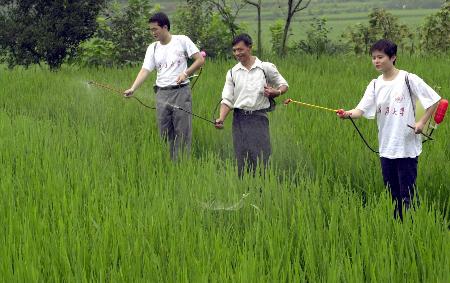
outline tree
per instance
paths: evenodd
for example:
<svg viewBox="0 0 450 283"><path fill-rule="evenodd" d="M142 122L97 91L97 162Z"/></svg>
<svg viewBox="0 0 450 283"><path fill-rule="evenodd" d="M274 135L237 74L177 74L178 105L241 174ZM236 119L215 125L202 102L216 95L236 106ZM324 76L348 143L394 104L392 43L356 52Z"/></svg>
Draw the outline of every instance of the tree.
<svg viewBox="0 0 450 283"><path fill-rule="evenodd" d="M276 21L269 27L271 34L272 52L277 55L279 51L280 52L283 38L284 22L283 20L279 19Z"/></svg>
<svg viewBox="0 0 450 283"><path fill-rule="evenodd" d="M74 54L80 42L90 37L95 31L97 27L96 17L106 1L104 0L56 1L35 0L36 1L19 0L17 1L2 1L2 5L0 15L0 46L4 51L9 66L12 67L18 65L28 66L32 64L38 64L42 61L46 62L52 70L58 69L67 56Z"/></svg>
<svg viewBox="0 0 450 283"><path fill-rule="evenodd" d="M159 10L159 5L154 6L146 0L129 0L126 4L114 2L105 9L101 16L97 17L98 28L93 37L81 44L78 53L77 62L83 65L100 66L116 66L131 65L142 62L146 50L152 39L149 29L149 25L148 20L152 14Z"/></svg>
<svg viewBox="0 0 450 283"><path fill-rule="evenodd" d="M192 41L198 44L203 38L205 32L205 28L210 22L212 14L212 8L211 4L206 2L203 0L186 0L185 3L177 7L175 16L173 18L173 28L176 33L187 35Z"/></svg>
<svg viewBox="0 0 450 283"><path fill-rule="evenodd" d="M406 49L405 45L403 43L405 38L413 39L413 36L406 25L397 23L399 19L384 9L375 8L368 16L369 18L369 25L357 24L355 27L351 27L341 36L347 39L347 43L352 47L356 54L359 54L364 52L368 52L369 46L379 39L387 39L396 43L401 50ZM410 48L415 48L412 44Z"/></svg>
<svg viewBox="0 0 450 283"><path fill-rule="evenodd" d="M327 26L327 22L325 18L313 18L313 22L311 23L309 28L306 32L307 36L306 40L302 40L298 42L297 46L295 46L296 50L309 54L315 55L317 60L322 55L326 54L330 55L335 54L342 54L348 52L348 45L343 44L340 42L334 42L327 37L332 28Z"/></svg>
<svg viewBox="0 0 450 283"><path fill-rule="evenodd" d="M330 31L326 24L326 19L322 18L323 19L314 18L312 23L311 23L310 27L307 31L307 37L306 41L304 40L300 41L299 48L305 52L311 54L315 54L317 59L323 54L327 52L328 45L332 42L328 39L328 35Z"/></svg>
<svg viewBox="0 0 450 283"><path fill-rule="evenodd" d="M256 7L257 11L257 27L258 25L257 32L257 37L258 45L257 49L258 53L258 57L261 58L263 53L262 47L262 43L261 32L262 34L261 27L261 0L256 1L252 1L246 0L245 2Z"/></svg>
<svg viewBox="0 0 450 283"><path fill-rule="evenodd" d="M398 23L398 18L388 12L384 9L380 8L375 8L369 15L369 29L371 33L376 40L382 38L390 40L394 42L401 48L403 48L403 39L408 36L409 31L408 26L404 25Z"/></svg>
<svg viewBox="0 0 450 283"><path fill-rule="evenodd" d="M295 14L307 8L312 0L307 0L307 1L302 7L301 4L304 0L288 0L288 10L284 28L282 40L279 52L281 53L279 54L285 55L286 53L286 46L288 35L288 34L292 20Z"/></svg>
<svg viewBox="0 0 450 283"><path fill-rule="evenodd" d="M425 23L420 30L420 40L421 50L425 52L436 53L442 52L447 53L450 51L450 17L449 19L450 11L450 1L446 0L439 11L436 14L428 16Z"/></svg>
<svg viewBox="0 0 450 283"><path fill-rule="evenodd" d="M152 14L159 10L159 6L154 7L148 0L128 0L127 6L112 6L113 8L108 11L106 22L107 29L100 31L99 35L104 39L113 42L115 46L114 51L115 59L117 64L132 64L136 62L141 62L145 54L146 49L152 41L152 37L149 31L149 25L148 20Z"/></svg>
<svg viewBox="0 0 450 283"><path fill-rule="evenodd" d="M239 0L233 0L231 6L227 0L207 0L207 2L213 5L221 16L223 21L229 29L231 33L231 37L234 38L237 34L240 28L236 23L236 18L240 11L248 3L245 1L243 2Z"/></svg>
<svg viewBox="0 0 450 283"><path fill-rule="evenodd" d="M348 45L352 48L355 54L360 54L369 52L369 45L375 41L373 35L372 35L368 26L360 23L359 23L352 27L348 27L346 32L341 36L346 40Z"/></svg>
<svg viewBox="0 0 450 283"><path fill-rule="evenodd" d="M187 0L185 4L178 7L173 19L174 32L180 34L184 34L190 37L195 44L201 49L204 49L207 53L209 57L224 57L229 56L230 37L232 38L231 32L223 21L219 13L214 11L212 4L202 0Z"/></svg>

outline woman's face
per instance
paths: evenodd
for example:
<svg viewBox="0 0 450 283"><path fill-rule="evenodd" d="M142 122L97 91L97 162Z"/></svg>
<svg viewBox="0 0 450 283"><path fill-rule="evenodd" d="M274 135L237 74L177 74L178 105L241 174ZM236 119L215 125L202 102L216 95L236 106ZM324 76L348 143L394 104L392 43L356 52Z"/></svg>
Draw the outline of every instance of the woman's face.
<svg viewBox="0 0 450 283"><path fill-rule="evenodd" d="M381 72L384 73L394 67L394 61L396 60L396 56L394 54L391 58L385 53L382 51L376 50L372 52L372 62L375 67L376 70Z"/></svg>

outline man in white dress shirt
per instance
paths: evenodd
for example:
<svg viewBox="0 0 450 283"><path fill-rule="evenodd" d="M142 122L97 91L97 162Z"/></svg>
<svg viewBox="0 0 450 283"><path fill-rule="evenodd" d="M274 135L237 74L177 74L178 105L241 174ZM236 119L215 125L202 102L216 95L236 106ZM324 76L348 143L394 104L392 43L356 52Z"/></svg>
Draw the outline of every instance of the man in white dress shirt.
<svg viewBox="0 0 450 283"><path fill-rule="evenodd" d="M157 69L157 76L155 89L157 94L157 113L160 135L170 143L170 153L172 160L176 160L180 152L183 148L189 154L192 137L192 116L184 111L175 108L172 106L178 106L192 113L192 97L188 77L195 73L204 63L204 59L195 45L186 35L171 35L170 30L170 22L167 16L163 13L156 13L149 20L150 29L155 40L147 49L143 65L131 88L124 92L125 96L130 97L146 79L151 71ZM192 64L188 69L187 62L187 57L195 59Z"/></svg>
<svg viewBox="0 0 450 283"><path fill-rule="evenodd" d="M278 71L274 64L267 62L263 62L252 54L252 38L247 34L240 34L233 39L232 46L233 54L239 62L231 69L226 73L226 81L223 90L220 111L220 116L216 121L216 128L223 129L223 123L230 111L233 110L233 124L232 129L234 150L237 161L239 177L243 175L244 169L247 163L248 169L255 174L259 159L262 163L263 167L266 167L271 153L271 148L269 130L269 123L267 112L273 110L273 98L280 96L288 90L288 84Z"/></svg>

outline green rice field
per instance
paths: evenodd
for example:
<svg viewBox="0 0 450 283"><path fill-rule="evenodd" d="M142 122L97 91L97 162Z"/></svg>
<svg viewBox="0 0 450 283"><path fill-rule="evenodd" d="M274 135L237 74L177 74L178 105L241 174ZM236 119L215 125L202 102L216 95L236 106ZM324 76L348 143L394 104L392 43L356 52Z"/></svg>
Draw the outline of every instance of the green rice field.
<svg viewBox="0 0 450 283"><path fill-rule="evenodd" d="M393 205L382 181L378 157L367 149L348 120L339 120L334 113L293 105L283 106L281 100L269 119L273 152L270 168L265 178L248 176L238 178L233 156L230 116L221 132L202 120L194 118L192 154L176 163L170 161L167 145L159 139L154 111L143 107L136 101L88 84L91 79L122 90L131 85L139 69L87 69L65 66L57 73L38 67L9 70L0 66L0 282L333 282L450 282L450 140L450 117L446 118L433 135L435 140L425 144L419 160L418 190L421 205L407 213L403 222L393 219ZM377 75L368 57L341 56L316 59L309 57L293 57L273 60L291 86L283 97L332 108L353 108L359 101L369 81ZM221 93L226 72L235 62L229 61L207 61L202 74L193 91L193 112L211 119ZM399 57L397 67L419 75L443 97L450 98L450 58ZM357 120L358 125L372 145L377 147L376 122L372 120ZM154 74L135 95L145 103L152 105L156 102L152 89Z"/></svg>

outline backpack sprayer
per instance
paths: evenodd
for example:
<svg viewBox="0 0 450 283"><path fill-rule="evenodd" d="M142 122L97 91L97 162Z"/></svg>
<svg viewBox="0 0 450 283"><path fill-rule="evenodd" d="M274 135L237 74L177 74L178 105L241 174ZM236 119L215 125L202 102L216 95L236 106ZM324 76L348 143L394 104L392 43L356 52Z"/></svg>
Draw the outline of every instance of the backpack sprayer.
<svg viewBox="0 0 450 283"><path fill-rule="evenodd" d="M420 133L424 136L428 138L427 140L433 140L431 136L433 132L437 127L443 120L445 116L448 106L448 101L445 99L441 99L436 110L434 114L434 118L429 120L431 124L428 126L429 132L425 133ZM288 99L284 101L284 105L289 105L287 104L293 103L314 108L328 111L333 112L339 114L343 114L345 110L341 109L333 109L325 107L307 103L296 101L292 99ZM368 143L356 125L351 117L348 117L352 123L358 133L365 144L371 151L375 153L380 153L373 149ZM410 127L414 129L414 127L407 125ZM433 120L433 123L430 121Z"/></svg>
<svg viewBox="0 0 450 283"><path fill-rule="evenodd" d="M433 119L430 119L427 133L430 137L431 136L433 132L437 127L443 120L445 116L446 112L448 108L448 100L444 99L441 99L435 112L434 115Z"/></svg>

